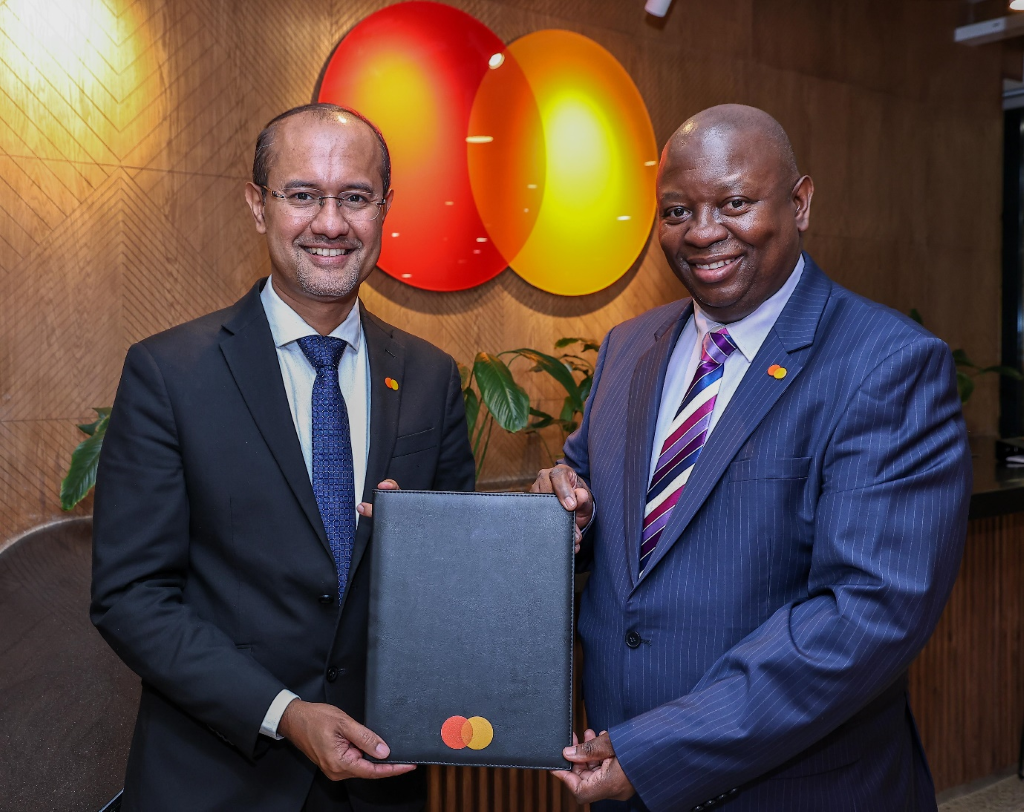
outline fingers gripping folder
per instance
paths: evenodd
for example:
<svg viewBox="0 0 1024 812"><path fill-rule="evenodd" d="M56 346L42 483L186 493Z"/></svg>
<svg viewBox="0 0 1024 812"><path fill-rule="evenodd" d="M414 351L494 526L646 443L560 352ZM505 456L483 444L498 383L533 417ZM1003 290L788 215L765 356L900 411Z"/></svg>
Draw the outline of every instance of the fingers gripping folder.
<svg viewBox="0 0 1024 812"><path fill-rule="evenodd" d="M390 762L549 769L567 769L561 750L572 743L573 562L574 518L553 495L505 493L456 493L377 490L375 495L365 724L389 743Z"/></svg>

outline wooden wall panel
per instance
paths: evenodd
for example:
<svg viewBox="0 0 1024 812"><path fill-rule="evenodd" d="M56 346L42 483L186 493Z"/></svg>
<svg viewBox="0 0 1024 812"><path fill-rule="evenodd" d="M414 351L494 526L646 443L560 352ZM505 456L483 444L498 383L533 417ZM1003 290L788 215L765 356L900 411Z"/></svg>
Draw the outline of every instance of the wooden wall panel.
<svg viewBox="0 0 1024 812"><path fill-rule="evenodd" d="M975 520L970 523L965 553L957 583L933 637L910 669L910 697L938 791L994 774L1017 761L1024 715L1024 512L1001 517Z"/></svg>
<svg viewBox="0 0 1024 812"><path fill-rule="evenodd" d="M241 195L261 123L287 107L306 102L335 43L358 20L389 3L384 0L45 0L0 0L0 331L0 474L44 485L42 493L20 486L0 492L0 540L58 514L55 485L77 436L71 425L111 399L126 346L147 334L229 303L270 269ZM659 143L689 114L725 100L758 104L776 115L791 132L799 159L818 185L809 248L839 282L904 311L917 306L935 331L982 361L993 360L998 348L1000 111L998 51L957 47L950 40L959 10L954 0L915 0L819 3L812 0L677 0L664 24L644 17L639 0L452 0L508 41L542 27L579 30L608 48L630 71L647 103ZM654 243L636 269L606 291L576 299L558 298L532 288L510 271L473 291L442 295L419 291L377 273L363 289L368 307L469 361L477 351L532 345L545 350L562 335L601 336L615 323L684 294ZM538 440L500 437L492 448L483 483L495 487L526 478L548 458ZM973 430L995 430L995 384L981 386L967 412ZM53 421L53 431L16 425L25 421ZM538 396L556 398L555 390L540 388Z"/></svg>

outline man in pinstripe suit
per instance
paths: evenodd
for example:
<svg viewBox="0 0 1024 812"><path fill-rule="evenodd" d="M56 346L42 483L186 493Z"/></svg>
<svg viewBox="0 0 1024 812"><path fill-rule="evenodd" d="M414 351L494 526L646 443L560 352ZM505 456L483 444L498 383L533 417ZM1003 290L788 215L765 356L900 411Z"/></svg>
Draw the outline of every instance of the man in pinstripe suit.
<svg viewBox="0 0 1024 812"><path fill-rule="evenodd" d="M576 768L560 775L581 802L599 801L594 810L808 810L935 810L934 788L906 698L906 670L934 628L955 579L964 543L971 477L970 460L949 349L915 323L832 283L801 248L814 188L809 177L800 175L782 126L761 110L729 104L702 112L682 125L664 149L658 180L660 241L670 264L693 296L650 311L613 329L603 343L584 420L565 445L565 464L541 472L533 489L558 493L566 509L576 509L592 571L582 599L579 627L584 647L584 695L592 730L566 754Z"/></svg>

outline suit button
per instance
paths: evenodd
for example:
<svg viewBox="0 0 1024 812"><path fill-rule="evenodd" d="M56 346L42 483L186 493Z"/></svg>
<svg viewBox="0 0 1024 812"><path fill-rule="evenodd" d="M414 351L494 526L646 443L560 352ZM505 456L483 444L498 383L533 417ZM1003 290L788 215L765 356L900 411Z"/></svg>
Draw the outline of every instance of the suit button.
<svg viewBox="0 0 1024 812"><path fill-rule="evenodd" d="M714 799L709 799L709 800L705 802L704 806L707 807L712 807L716 805L716 800Z"/></svg>
<svg viewBox="0 0 1024 812"><path fill-rule="evenodd" d="M641 643L641 638L638 632L634 630L630 630L625 637L625 641L628 647L632 649L638 648Z"/></svg>
<svg viewBox="0 0 1024 812"><path fill-rule="evenodd" d="M732 788L727 794L729 795L727 796L732 796L736 795L739 791L739 788Z"/></svg>
<svg viewBox="0 0 1024 812"><path fill-rule="evenodd" d="M327 670L326 675L327 681L333 683L337 678L339 674L338 670L332 667Z"/></svg>
<svg viewBox="0 0 1024 812"><path fill-rule="evenodd" d="M319 602L324 605L331 605L334 601L333 596L325 593L318 597Z"/></svg>
<svg viewBox="0 0 1024 812"><path fill-rule="evenodd" d="M694 807L691 811L692 812L703 812L703 811L705 807L701 804Z"/></svg>
<svg viewBox="0 0 1024 812"><path fill-rule="evenodd" d="M717 797L717 801L721 802L729 797L730 793L723 793Z"/></svg>

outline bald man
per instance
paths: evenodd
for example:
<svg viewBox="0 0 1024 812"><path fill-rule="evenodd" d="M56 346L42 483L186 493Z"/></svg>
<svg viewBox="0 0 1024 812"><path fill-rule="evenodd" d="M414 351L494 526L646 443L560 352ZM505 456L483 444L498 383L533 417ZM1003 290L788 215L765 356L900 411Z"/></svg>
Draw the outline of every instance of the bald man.
<svg viewBox="0 0 1024 812"><path fill-rule="evenodd" d="M831 282L801 247L808 225L814 184L798 170L786 132L764 111L729 104L706 110L684 123L664 149L658 177L659 237L668 262L691 295L615 327L604 340L583 422L566 443L564 464L541 472L533 490L557 492L566 508L576 510L592 572L582 598L579 625L584 651L584 693L590 726L582 742L565 752L575 769L558 775L593 810L816 812L936 809L934 788L906 697L906 670L935 627L958 570L965 534L972 472L950 350L918 325Z"/></svg>
<svg viewBox="0 0 1024 812"><path fill-rule="evenodd" d="M359 302L359 287L375 266L391 198L389 151L379 131L355 112L323 103L289 110L269 123L257 140L252 179L244 191L256 230L266 239L272 272L231 307L148 338L129 349L103 448L95 499L92 619L105 639L142 681L142 695L125 780L122 811L413 812L423 807L425 771L370 761L389 753L386 743L363 725L373 487L473 490L474 472L457 366L448 354L371 316Z"/></svg>

